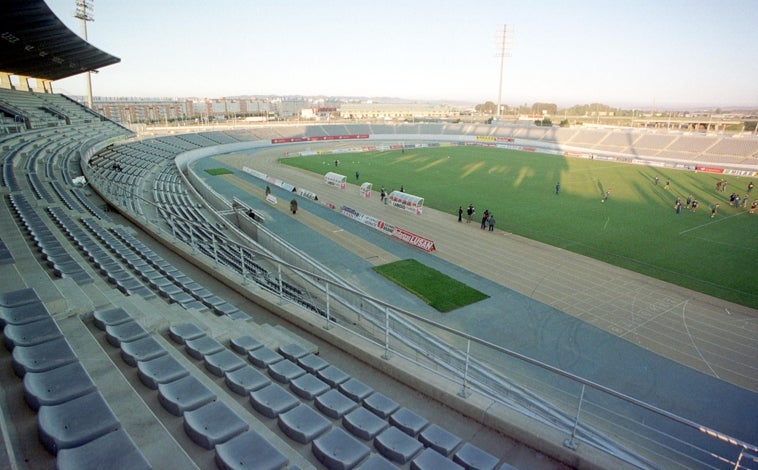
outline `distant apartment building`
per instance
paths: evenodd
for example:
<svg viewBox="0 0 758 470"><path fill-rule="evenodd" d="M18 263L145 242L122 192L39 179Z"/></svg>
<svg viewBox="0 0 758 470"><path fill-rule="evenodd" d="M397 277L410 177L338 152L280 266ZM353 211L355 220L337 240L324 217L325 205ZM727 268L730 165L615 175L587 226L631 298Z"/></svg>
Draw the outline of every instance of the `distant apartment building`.
<svg viewBox="0 0 758 470"><path fill-rule="evenodd" d="M460 110L447 105L426 103L398 103L376 102L352 102L342 104L339 111L340 117L344 119L373 119L396 120L405 120L417 118L435 118L439 119L460 116Z"/></svg>

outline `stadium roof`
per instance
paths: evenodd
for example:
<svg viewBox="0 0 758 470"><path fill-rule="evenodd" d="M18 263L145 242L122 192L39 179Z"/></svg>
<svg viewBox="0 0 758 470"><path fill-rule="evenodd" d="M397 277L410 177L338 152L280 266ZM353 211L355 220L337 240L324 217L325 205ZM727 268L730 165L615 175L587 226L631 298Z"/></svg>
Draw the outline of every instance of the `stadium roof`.
<svg viewBox="0 0 758 470"><path fill-rule="evenodd" d="M3 0L0 18L0 71L42 79L57 80L120 62L120 59L93 46L66 27L42 0Z"/></svg>

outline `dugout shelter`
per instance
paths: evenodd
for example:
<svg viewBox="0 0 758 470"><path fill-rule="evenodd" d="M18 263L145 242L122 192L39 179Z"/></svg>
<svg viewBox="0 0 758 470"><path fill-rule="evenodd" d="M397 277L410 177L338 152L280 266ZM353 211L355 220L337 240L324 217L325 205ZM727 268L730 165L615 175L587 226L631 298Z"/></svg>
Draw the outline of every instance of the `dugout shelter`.
<svg viewBox="0 0 758 470"><path fill-rule="evenodd" d="M392 191L388 197L391 205L398 208L408 211L413 212L418 215L421 215L424 202L424 198L399 191Z"/></svg>
<svg viewBox="0 0 758 470"><path fill-rule="evenodd" d="M346 189L346 179L347 179L345 175L341 175L333 172L327 172L324 177L325 183L334 186L338 187L341 189Z"/></svg>

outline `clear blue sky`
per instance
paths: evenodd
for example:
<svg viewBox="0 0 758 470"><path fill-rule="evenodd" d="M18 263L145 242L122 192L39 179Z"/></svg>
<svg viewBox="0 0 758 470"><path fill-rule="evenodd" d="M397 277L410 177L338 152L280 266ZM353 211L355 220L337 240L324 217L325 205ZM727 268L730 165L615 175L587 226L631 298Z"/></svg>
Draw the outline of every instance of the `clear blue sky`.
<svg viewBox="0 0 758 470"><path fill-rule="evenodd" d="M601 102L615 107L758 106L758 0L573 0L510 1L500 0L447 1L349 0L94 0L94 22L88 24L89 42L123 60L93 75L93 93L98 96L180 97L218 97L251 94L390 97L476 103L497 100L500 67L498 35L505 23L514 31L504 71L502 104L550 102L563 106ZM73 18L76 0L46 0L49 6L68 27L81 35L80 22ZM54 82L55 91L84 95L84 76Z"/></svg>

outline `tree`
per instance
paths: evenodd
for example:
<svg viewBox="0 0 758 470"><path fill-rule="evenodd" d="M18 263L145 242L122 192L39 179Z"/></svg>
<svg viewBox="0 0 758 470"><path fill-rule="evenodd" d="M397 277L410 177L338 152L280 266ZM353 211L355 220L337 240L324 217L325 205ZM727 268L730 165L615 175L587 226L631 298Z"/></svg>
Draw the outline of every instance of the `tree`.
<svg viewBox="0 0 758 470"><path fill-rule="evenodd" d="M479 104L475 106L475 111L479 113L486 114L496 114L497 110L497 105L491 101L488 101L483 104Z"/></svg>

